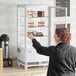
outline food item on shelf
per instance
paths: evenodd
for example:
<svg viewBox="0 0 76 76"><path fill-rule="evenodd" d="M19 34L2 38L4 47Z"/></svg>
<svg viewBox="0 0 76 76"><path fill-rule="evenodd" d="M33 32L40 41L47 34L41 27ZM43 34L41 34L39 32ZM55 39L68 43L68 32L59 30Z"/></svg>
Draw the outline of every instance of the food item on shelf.
<svg viewBox="0 0 76 76"><path fill-rule="evenodd" d="M32 33L34 37L35 36L37 37L44 36L42 32L37 32L31 31L33 32L28 32L29 34Z"/></svg>
<svg viewBox="0 0 76 76"><path fill-rule="evenodd" d="M32 33L33 35L33 32L27 32L27 34L31 34Z"/></svg>
<svg viewBox="0 0 76 76"><path fill-rule="evenodd" d="M45 22L43 21L39 21L38 24L39 27L41 27L45 26Z"/></svg>
<svg viewBox="0 0 76 76"><path fill-rule="evenodd" d="M34 37L35 35L36 37L36 33L32 31L33 32L27 32L28 34L32 33Z"/></svg>
<svg viewBox="0 0 76 76"><path fill-rule="evenodd" d="M29 17L33 17L33 11L27 11L27 16Z"/></svg>
<svg viewBox="0 0 76 76"><path fill-rule="evenodd" d="M43 36L43 33L41 32L36 32L36 36Z"/></svg>
<svg viewBox="0 0 76 76"><path fill-rule="evenodd" d="M28 27L34 27L34 22L32 21L33 22L28 22Z"/></svg>
<svg viewBox="0 0 76 76"><path fill-rule="evenodd" d="M33 11L33 17L37 17L37 11Z"/></svg>
<svg viewBox="0 0 76 76"><path fill-rule="evenodd" d="M44 17L44 11L38 11L37 13L37 17Z"/></svg>
<svg viewBox="0 0 76 76"><path fill-rule="evenodd" d="M27 16L29 17L33 17L31 18L36 17L37 17L37 11L27 11Z"/></svg>

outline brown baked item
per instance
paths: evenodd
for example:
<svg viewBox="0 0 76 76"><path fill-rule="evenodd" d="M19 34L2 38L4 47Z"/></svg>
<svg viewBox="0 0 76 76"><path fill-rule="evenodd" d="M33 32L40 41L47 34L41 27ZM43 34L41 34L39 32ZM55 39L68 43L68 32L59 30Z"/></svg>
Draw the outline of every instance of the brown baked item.
<svg viewBox="0 0 76 76"><path fill-rule="evenodd" d="M34 27L34 22L28 22L28 27Z"/></svg>
<svg viewBox="0 0 76 76"><path fill-rule="evenodd" d="M37 13L38 17L44 17L44 11L38 11Z"/></svg>
<svg viewBox="0 0 76 76"><path fill-rule="evenodd" d="M39 21L38 24L39 27L41 27L45 26L45 22L43 21Z"/></svg>

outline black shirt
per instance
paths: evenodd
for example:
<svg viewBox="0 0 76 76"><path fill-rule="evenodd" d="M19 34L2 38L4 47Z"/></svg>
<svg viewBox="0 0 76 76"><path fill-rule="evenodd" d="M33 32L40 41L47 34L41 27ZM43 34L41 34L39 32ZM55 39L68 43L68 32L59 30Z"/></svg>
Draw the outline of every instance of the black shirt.
<svg viewBox="0 0 76 76"><path fill-rule="evenodd" d="M32 41L33 43L33 47L36 49L37 53L44 55L49 56L49 64L48 69L47 76L75 76L75 70L76 56L76 48L72 46L68 45L64 43L60 43L56 46L52 46L48 47L41 46L41 45L37 40L33 39Z"/></svg>

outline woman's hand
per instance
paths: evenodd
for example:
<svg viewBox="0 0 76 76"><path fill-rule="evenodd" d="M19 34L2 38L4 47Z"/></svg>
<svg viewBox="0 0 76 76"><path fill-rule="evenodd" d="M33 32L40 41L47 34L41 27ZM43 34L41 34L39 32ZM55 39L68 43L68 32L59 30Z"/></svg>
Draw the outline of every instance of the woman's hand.
<svg viewBox="0 0 76 76"><path fill-rule="evenodd" d="M27 37L31 40L33 40L33 35L30 31L30 33L27 33Z"/></svg>

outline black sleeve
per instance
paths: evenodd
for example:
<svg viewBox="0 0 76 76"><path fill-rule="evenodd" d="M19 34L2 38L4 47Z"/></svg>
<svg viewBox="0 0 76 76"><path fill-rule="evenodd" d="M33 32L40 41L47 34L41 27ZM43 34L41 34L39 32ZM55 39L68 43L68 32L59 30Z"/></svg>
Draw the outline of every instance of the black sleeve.
<svg viewBox="0 0 76 76"><path fill-rule="evenodd" d="M72 51L74 57L73 57L75 60L74 59L75 63L75 69L76 67L76 47L70 47L73 48Z"/></svg>
<svg viewBox="0 0 76 76"><path fill-rule="evenodd" d="M75 58L75 69L76 67L76 48L74 52Z"/></svg>
<svg viewBox="0 0 76 76"><path fill-rule="evenodd" d="M48 56L50 56L54 48L54 46L47 47L41 46L41 44L35 39L32 40L33 46L36 50L37 52L37 53Z"/></svg>

